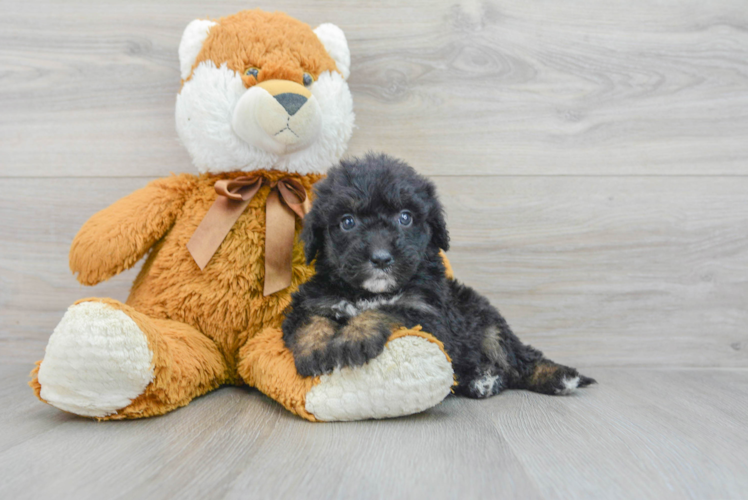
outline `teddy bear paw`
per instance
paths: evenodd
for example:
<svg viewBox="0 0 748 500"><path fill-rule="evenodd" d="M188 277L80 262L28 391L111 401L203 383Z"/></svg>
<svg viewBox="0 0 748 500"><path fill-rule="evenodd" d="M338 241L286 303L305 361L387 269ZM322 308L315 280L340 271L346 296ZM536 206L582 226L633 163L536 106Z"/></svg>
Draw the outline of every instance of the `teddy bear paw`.
<svg viewBox="0 0 748 500"><path fill-rule="evenodd" d="M43 400L62 410L87 417L105 417L129 405L131 401L141 394L153 379L152 356L146 336L127 314L102 302L90 301L70 306L51 336L38 373L38 381L41 386L40 396Z"/></svg>
<svg viewBox="0 0 748 500"><path fill-rule="evenodd" d="M320 382L306 394L305 409L319 421L344 421L387 418L414 414L432 407L441 402L451 391L455 379L451 363L439 346L419 336L403 336L390 341L381 354L363 366L355 367L336 368L333 372L320 377Z"/></svg>

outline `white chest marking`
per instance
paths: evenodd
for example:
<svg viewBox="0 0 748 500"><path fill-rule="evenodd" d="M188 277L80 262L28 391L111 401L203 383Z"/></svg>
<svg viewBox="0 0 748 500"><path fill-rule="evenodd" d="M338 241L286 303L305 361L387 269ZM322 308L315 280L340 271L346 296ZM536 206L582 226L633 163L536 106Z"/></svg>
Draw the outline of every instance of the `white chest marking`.
<svg viewBox="0 0 748 500"><path fill-rule="evenodd" d="M399 294L392 297L386 298L382 297L378 297L371 299L366 299L358 300L355 304L346 300L342 300L331 307L338 319L345 317L353 317L365 311L376 309L384 305L392 305L398 302L403 294Z"/></svg>
<svg viewBox="0 0 748 500"><path fill-rule="evenodd" d="M486 371L480 379L474 379L471 383L471 387L476 395L481 398L489 397L499 392L501 388L501 382L497 385L497 381L499 381L499 375L493 375L487 372Z"/></svg>

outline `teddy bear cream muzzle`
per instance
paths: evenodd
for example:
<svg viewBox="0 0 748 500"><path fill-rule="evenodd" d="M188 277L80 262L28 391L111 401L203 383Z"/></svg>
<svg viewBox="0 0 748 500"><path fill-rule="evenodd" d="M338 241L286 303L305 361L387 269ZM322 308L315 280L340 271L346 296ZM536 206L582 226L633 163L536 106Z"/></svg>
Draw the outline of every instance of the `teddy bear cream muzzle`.
<svg viewBox="0 0 748 500"><path fill-rule="evenodd" d="M321 111L317 100L310 90L294 82L283 80L268 80L249 88L240 99L233 111L232 124L235 133L243 140L249 144L275 154L286 154L304 149L315 140L320 130L321 122Z"/></svg>

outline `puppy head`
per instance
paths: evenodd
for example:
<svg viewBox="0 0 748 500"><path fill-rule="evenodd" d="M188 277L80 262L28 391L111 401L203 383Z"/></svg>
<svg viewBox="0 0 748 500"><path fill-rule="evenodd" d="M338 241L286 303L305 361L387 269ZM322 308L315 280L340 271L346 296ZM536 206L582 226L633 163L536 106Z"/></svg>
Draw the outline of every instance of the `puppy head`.
<svg viewBox="0 0 748 500"><path fill-rule="evenodd" d="M383 154L370 154L360 159L345 160L328 172L328 177L315 186L316 197L311 212L306 216L302 234L308 263L316 258L318 271L328 273L356 288L375 293L391 292L400 288L411 279L426 255L448 249L449 239L442 205L437 198L435 185L403 162Z"/></svg>

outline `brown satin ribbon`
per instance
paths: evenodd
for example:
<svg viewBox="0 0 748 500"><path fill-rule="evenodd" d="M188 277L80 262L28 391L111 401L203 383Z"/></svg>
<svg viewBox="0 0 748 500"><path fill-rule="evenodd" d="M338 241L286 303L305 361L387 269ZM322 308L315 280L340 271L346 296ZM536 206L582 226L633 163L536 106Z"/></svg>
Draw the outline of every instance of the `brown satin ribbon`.
<svg viewBox="0 0 748 500"><path fill-rule="evenodd" d="M292 275L292 254L295 229L295 215L303 219L310 208L310 203L303 185L296 179L287 178L274 182L269 182L260 176L249 176L226 180L219 180L214 184L218 197L210 208L187 244L187 248L202 271L205 268L233 226L260 188L267 183L271 188L266 201L265 269L264 296L269 295L290 286Z"/></svg>

